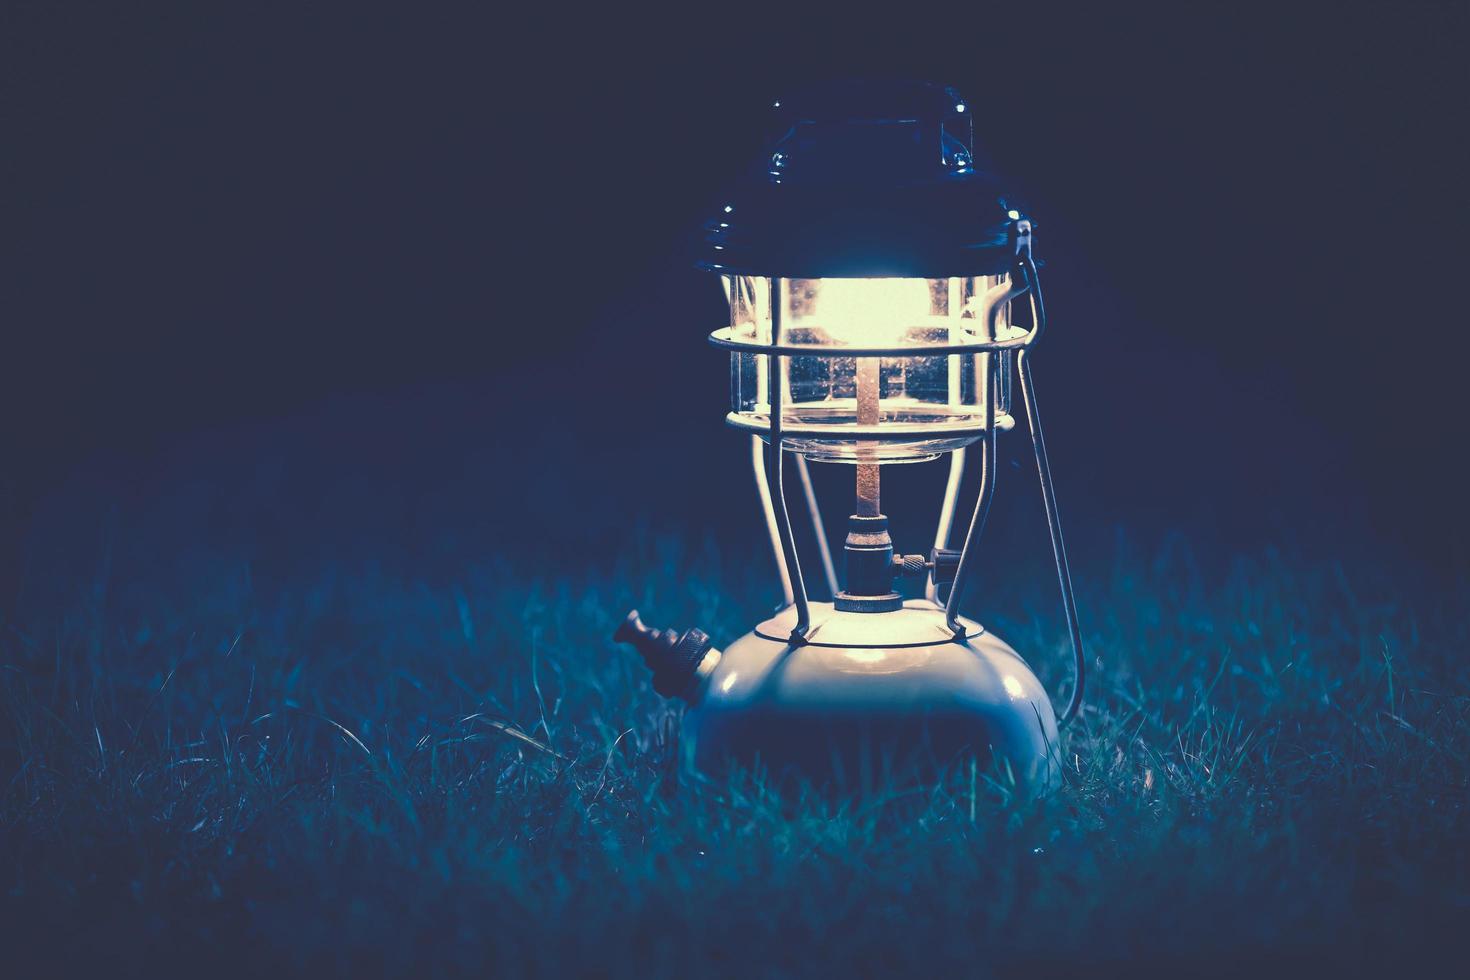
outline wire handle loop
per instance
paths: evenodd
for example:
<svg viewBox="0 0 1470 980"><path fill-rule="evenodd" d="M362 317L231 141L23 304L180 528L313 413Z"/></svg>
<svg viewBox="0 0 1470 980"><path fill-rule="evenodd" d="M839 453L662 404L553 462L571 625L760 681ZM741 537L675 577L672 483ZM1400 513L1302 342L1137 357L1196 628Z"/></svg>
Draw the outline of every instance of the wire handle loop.
<svg viewBox="0 0 1470 980"><path fill-rule="evenodd" d="M1045 445L1034 381L1029 366L1029 348L1020 351L1016 358L1023 402L1031 435L1062 601L1074 664L1074 685L1067 705L1057 722L1063 726L1073 720L1080 711L1085 686L1086 660L1054 486ZM1033 321L1032 335L1039 338L1046 326L1046 312L1036 267L1028 251L1022 258L1031 301Z"/></svg>
<svg viewBox="0 0 1470 980"><path fill-rule="evenodd" d="M1074 685L1067 705L1057 722L1064 726L1078 714L1082 702L1086 671L1085 653L1060 520L1029 359L1031 345L1044 334L1047 318L1037 268L1029 249L1029 228L1018 238L1016 273L1023 283L1013 296L1028 295L1031 308L1032 326L1016 355L1016 367L1032 442L1074 665ZM985 437L982 444L980 486L975 507L946 605L947 625L958 639L966 635L959 623L959 605L972 565L973 553L985 526L993 497L997 464L995 430L996 370L993 358L989 370Z"/></svg>

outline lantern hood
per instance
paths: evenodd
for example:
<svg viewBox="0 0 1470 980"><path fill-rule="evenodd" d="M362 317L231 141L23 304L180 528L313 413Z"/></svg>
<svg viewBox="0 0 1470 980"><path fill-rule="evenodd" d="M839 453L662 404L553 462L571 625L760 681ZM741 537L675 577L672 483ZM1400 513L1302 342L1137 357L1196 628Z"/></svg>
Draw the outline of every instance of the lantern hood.
<svg viewBox="0 0 1470 980"><path fill-rule="evenodd" d="M700 268L723 273L792 278L901 276L930 278L999 274L1010 270L1016 253L1013 233L1018 221L1030 220L996 179L975 162L972 106L952 88L930 83L838 82L813 87L773 102L773 137L752 171L728 191L697 237L696 260Z"/></svg>

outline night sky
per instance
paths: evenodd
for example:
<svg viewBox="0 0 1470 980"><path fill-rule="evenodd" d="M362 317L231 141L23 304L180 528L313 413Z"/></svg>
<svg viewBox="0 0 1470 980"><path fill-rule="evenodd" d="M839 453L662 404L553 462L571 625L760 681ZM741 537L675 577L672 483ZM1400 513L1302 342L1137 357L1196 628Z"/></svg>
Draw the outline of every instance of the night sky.
<svg viewBox="0 0 1470 980"><path fill-rule="evenodd" d="M1292 537L1309 550L1349 549L1446 572L1467 568L1465 360L1467 8L1462 4L1297 4L1139 7L962 4L944 13L903 4L877 19L850 7L800 14L687 5L678 12L480 9L476 14L301 5L226 13L209 5L139 10L12 4L3 21L3 439L7 537L36 548L35 526L82 483L95 493L145 495L210 457L253 470L285 439L322 463L373 456L366 478L385 495L430 496L454 473L497 514L588 495L601 522L688 509L688 520L755 527L742 440L722 429L727 370L703 336L721 322L719 291L681 250L720 189L758 157L768 103L804 80L856 75L924 77L955 85L987 119L977 141L1036 214L1052 327L1034 361L1062 503L1072 529L1171 528L1244 546ZM1027 446L1013 439L1005 452L1029 466ZM457 461L470 456L486 464L469 477Z"/></svg>

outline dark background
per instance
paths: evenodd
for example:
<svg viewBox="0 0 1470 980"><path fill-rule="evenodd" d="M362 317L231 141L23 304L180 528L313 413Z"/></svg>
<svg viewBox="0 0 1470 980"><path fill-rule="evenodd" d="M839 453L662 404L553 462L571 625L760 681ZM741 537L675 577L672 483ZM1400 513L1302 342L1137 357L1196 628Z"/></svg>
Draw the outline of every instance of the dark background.
<svg viewBox="0 0 1470 980"><path fill-rule="evenodd" d="M297 550L476 554L610 539L638 519L745 535L758 529L741 440L721 427L727 371L703 335L722 321L718 288L679 254L684 238L759 147L765 106L803 79L861 74L929 77L956 85L985 118L978 139L1036 213L1053 329L1035 363L1062 500L1077 548L1099 547L1117 526L1146 538L1175 532L1235 549L1284 542L1302 550L1411 563L1438 576L1466 568L1464 360L1466 5L1343 4L1129 6L1014 4L762 11L697 5L662 11L376 9L311 5L245 10L8 5L4 23L4 300L3 480L10 604L66 531L91 541L109 515L185 510L179 487L202 481L231 489L180 535L234 541L260 559ZM1001 501L1034 497L1024 443L1009 439ZM901 499L921 477L893 477Z"/></svg>

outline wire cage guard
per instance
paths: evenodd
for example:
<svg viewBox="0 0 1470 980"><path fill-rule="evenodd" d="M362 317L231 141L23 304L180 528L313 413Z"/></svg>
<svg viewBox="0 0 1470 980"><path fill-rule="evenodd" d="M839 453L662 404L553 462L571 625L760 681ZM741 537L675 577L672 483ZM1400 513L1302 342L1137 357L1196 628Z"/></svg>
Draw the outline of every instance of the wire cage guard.
<svg viewBox="0 0 1470 980"><path fill-rule="evenodd" d="M1015 263L1009 279L985 295L986 334L921 345L834 345L790 342L785 318L790 280L769 278L771 340L761 344L755 334L731 326L712 332L710 343L733 352L763 355L770 366L768 419L753 420L732 411L728 421L735 427L752 433L752 463L756 485L776 560L786 606L794 607L795 621L788 639L793 646L805 644L811 624L808 592L796 544L785 489L785 458L788 452L796 457L796 467L827 587L835 594L839 586L804 452L788 445L797 436L854 439L866 443L901 442L931 435L934 428L923 423L830 424L786 420L784 401L790 390L791 357L842 358L922 357L969 354L977 356L977 382L984 381L979 418L945 422L946 434L979 446L979 488L944 607L947 625L958 642L966 638L959 613L992 502L996 480L998 433L1012 429L1015 420L1000 408L1012 362L1031 437L1075 671L1073 690L1058 723L1066 724L1079 712L1085 680L1085 658L1054 488L1046 452L1029 354L1046 329L1046 315L1036 266L1030 252L1030 224L1022 220L1015 228ZM937 550L948 547L968 454L961 444L949 451L949 468L934 543ZM1024 330L1001 325L1001 314L1014 299L1028 298L1031 324ZM931 574L924 592L937 603L939 592Z"/></svg>

